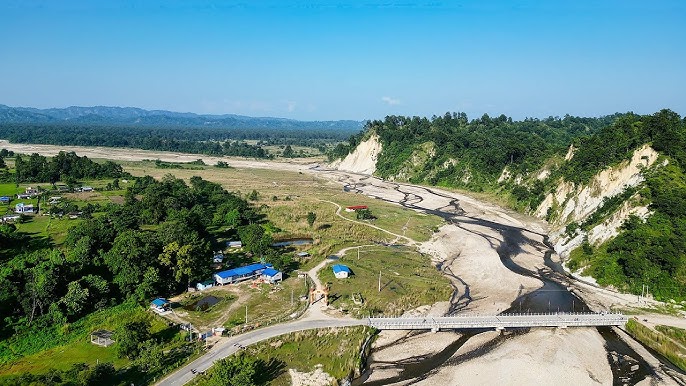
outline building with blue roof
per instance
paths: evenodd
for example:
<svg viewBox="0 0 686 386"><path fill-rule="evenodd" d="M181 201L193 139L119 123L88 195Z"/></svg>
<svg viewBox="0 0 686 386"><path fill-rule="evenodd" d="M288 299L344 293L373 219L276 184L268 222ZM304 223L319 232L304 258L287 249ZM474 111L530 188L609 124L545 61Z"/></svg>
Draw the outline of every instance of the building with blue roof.
<svg viewBox="0 0 686 386"><path fill-rule="evenodd" d="M169 310L171 303L170 301L164 298L155 298L151 303L151 304L150 308L159 313L162 313Z"/></svg>
<svg viewBox="0 0 686 386"><path fill-rule="evenodd" d="M341 279L348 278L352 273L350 269L345 265L340 264L332 265L332 269L335 277Z"/></svg>
<svg viewBox="0 0 686 386"><path fill-rule="evenodd" d="M265 269L273 267L271 265L260 263L256 263L250 265L231 269L219 272L214 274L214 278L217 283L221 285L228 284L232 284L260 276Z"/></svg>
<svg viewBox="0 0 686 386"><path fill-rule="evenodd" d="M271 284L274 284L280 281L282 281L282 272L272 268L266 268L262 273L262 277L263 279Z"/></svg>
<svg viewBox="0 0 686 386"><path fill-rule="evenodd" d="M12 199L8 196L1 196L0 199L0 203L8 204L11 200Z"/></svg>

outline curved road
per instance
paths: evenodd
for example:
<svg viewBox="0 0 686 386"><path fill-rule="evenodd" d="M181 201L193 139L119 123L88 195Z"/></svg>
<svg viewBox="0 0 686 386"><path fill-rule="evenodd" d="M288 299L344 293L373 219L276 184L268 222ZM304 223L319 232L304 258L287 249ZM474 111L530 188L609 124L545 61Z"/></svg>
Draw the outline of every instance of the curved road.
<svg viewBox="0 0 686 386"><path fill-rule="evenodd" d="M323 328L368 325L368 320L332 318L321 320L299 320L255 330L223 340L212 348L207 353L183 367L157 383L159 385L180 386L185 384L192 380L195 376L191 369L195 369L198 373L207 370L213 365L215 361L222 359L240 350L240 346L248 346L255 343L282 335L294 332L312 329Z"/></svg>

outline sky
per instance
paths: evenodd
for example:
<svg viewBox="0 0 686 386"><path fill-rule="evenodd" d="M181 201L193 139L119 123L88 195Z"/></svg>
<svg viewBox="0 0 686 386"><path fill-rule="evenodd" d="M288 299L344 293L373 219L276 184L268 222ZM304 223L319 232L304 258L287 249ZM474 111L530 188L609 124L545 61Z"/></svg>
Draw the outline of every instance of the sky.
<svg viewBox="0 0 686 386"><path fill-rule="evenodd" d="M515 119L566 115L596 116L629 111L647 115L666 107L686 115L686 0L416 1L326 1L249 0L217 2L198 0L132 1L0 0L0 104L43 108L93 105L126 106L197 113L284 117L304 120L381 119L387 115L441 115L448 111L465 112L472 118L504 114Z"/></svg>

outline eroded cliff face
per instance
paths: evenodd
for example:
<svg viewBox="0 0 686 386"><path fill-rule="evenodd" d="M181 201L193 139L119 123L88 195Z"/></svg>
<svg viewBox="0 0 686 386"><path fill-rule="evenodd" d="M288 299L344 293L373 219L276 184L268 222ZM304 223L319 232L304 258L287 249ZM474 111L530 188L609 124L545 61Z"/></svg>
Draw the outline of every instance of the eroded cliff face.
<svg viewBox="0 0 686 386"><path fill-rule="evenodd" d="M586 237L591 244L600 244L617 235L619 228L630 215L636 215L644 219L650 214L646 205L635 195L623 202L615 212L611 214L599 224L587 231L581 231L571 237L565 234L565 227L572 222L581 223L602 206L605 198L609 198L622 193L629 188L636 187L644 181L643 170L653 165L657 159L658 153L647 144L635 151L631 159L617 166L603 170L594 176L588 184L578 186L572 182L561 181L554 192L548 194L533 214L540 218L548 218L551 226L550 239L558 253L565 258L571 251L582 243Z"/></svg>
<svg viewBox="0 0 686 386"><path fill-rule="evenodd" d="M374 134L368 139L359 144L352 153L348 154L342 161L333 163L331 166L339 170L362 174L372 175L376 170L376 163L382 148L378 135Z"/></svg>

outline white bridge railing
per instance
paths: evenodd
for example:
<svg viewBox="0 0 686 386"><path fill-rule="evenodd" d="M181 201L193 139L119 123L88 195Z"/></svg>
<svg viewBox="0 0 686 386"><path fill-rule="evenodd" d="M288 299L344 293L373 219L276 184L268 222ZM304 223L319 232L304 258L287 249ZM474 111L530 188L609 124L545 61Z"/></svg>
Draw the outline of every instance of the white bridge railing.
<svg viewBox="0 0 686 386"><path fill-rule="evenodd" d="M442 317L398 317L394 318L384 317L378 317L368 318L368 325L383 330L399 330L422 329L437 331L443 329L472 329L493 328L497 329L512 328L543 327L559 327L563 328L572 327L617 326L622 326L628 321L628 317L620 313L547 313L545 314L512 314L490 315L465 315Z"/></svg>

